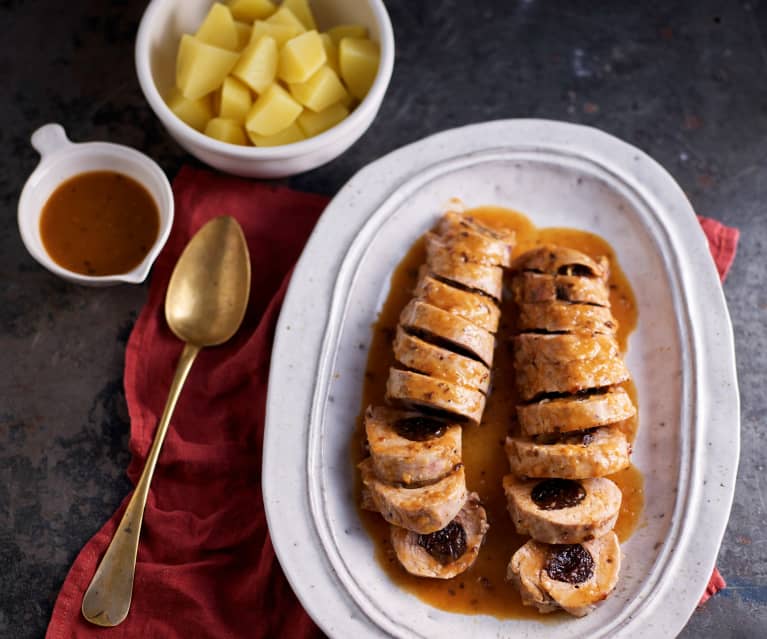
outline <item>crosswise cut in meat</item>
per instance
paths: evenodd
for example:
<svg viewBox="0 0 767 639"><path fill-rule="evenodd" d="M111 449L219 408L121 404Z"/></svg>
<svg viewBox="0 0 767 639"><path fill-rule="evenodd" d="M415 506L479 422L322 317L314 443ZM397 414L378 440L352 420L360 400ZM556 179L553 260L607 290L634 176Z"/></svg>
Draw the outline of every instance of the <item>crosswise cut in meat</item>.
<svg viewBox="0 0 767 639"><path fill-rule="evenodd" d="M591 305L555 301L530 304L520 304L517 326L520 331L571 332L590 333L616 334L618 327L618 323L608 308Z"/></svg>
<svg viewBox="0 0 767 639"><path fill-rule="evenodd" d="M415 485L435 482L451 473L461 461L462 446L461 427L454 423L446 423L440 436L417 441L401 436L397 429L397 421L422 417L420 413L403 411L385 407L368 407L365 416L365 430L375 475L384 482L395 484Z"/></svg>
<svg viewBox="0 0 767 639"><path fill-rule="evenodd" d="M519 304L526 303L536 303L554 301L558 300L579 303L593 304L606 307L610 307L609 290L604 279L591 277L545 274L527 271L516 273L511 282L511 290L514 301Z"/></svg>
<svg viewBox="0 0 767 639"><path fill-rule="evenodd" d="M393 404L410 409L414 408L456 416L461 420L479 424L485 405L485 395L481 392L417 373L391 368L387 382L386 399Z"/></svg>
<svg viewBox="0 0 767 639"><path fill-rule="evenodd" d="M426 245L427 253L427 265L430 271L438 277L458 284L464 287L482 292L497 300L501 300L503 269L497 266L491 266L470 262L460 254L453 251L438 241L430 241L428 236Z"/></svg>
<svg viewBox="0 0 767 639"><path fill-rule="evenodd" d="M492 365L495 342L493 335L462 318L435 307L415 299L409 302L400 314L400 323L402 327L410 331L416 331L435 337L453 344L462 350L474 355L488 366Z"/></svg>
<svg viewBox="0 0 767 639"><path fill-rule="evenodd" d="M552 275L580 275L599 278L606 281L609 277L609 261L602 256L596 260L577 250L553 245L545 245L529 251L516 258L511 265L512 271L532 271Z"/></svg>
<svg viewBox="0 0 767 639"><path fill-rule="evenodd" d="M631 418L636 414L636 410L628 394L623 388L617 387L602 393L597 393L584 396L566 397L554 399L543 399L536 403L517 406L517 414L522 433L529 436L583 430L593 427L616 423Z"/></svg>
<svg viewBox="0 0 767 639"><path fill-rule="evenodd" d="M415 336L408 335L400 325L397 330L394 345L394 353L397 360L406 367L427 375L486 393L490 382L490 371L483 363L455 353L443 348L431 344Z"/></svg>
<svg viewBox="0 0 767 639"><path fill-rule="evenodd" d="M574 436L561 442L551 443L537 443L531 439L507 437L505 448L512 473L520 477L582 479L590 477L601 477L615 473L627 467L630 463L630 446L625 435L620 429L605 427L586 432L583 436Z"/></svg>
<svg viewBox="0 0 767 639"><path fill-rule="evenodd" d="M367 496L388 523L422 534L428 534L444 528L458 513L466 501L467 493L463 466L459 465L452 473L435 483L416 488L400 487L386 483L377 478L374 471L372 460L368 458L359 464L363 483L367 490Z"/></svg>
<svg viewBox="0 0 767 639"><path fill-rule="evenodd" d="M429 274L427 266L423 266L419 274L419 280L413 295L424 302L458 316L491 333L495 333L498 327L500 312L499 308L491 299L486 296L457 288L449 285L434 278Z"/></svg>
<svg viewBox="0 0 767 639"><path fill-rule="evenodd" d="M443 563L432 555L419 540L419 534L392 525L390 532L392 546L400 563L408 572L417 576L444 579L449 579L467 570L475 561L489 526L485 510L479 502L479 496L475 493L470 493L466 502L452 522L462 529L465 541L465 550L461 556L447 563Z"/></svg>

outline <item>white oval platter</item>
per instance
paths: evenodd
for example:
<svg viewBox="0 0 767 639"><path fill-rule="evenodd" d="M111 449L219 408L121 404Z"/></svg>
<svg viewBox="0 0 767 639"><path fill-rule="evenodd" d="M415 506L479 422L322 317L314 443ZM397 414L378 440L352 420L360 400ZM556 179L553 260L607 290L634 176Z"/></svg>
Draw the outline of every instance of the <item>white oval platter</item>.
<svg viewBox="0 0 767 639"><path fill-rule="evenodd" d="M674 637L690 617L711 573L729 515L739 455L739 405L731 325L721 287L704 236L681 189L662 167L636 148L592 128L541 120L504 120L469 126L441 133L395 151L358 172L336 196L322 216L295 269L276 332L269 382L263 464L263 494L270 532L280 562L300 601L329 637L420 637L469 636L561 639L567 637ZM491 204L520 210L540 226L569 226L597 233L612 245L637 297L639 325L630 338L627 360L639 393L640 425L633 460L644 474L646 507L640 527L623 547L624 560L620 582L614 594L588 617L545 622L456 614L432 608L392 583L375 560L373 544L361 526L354 503L350 439L358 416L371 327L386 297L392 272L416 238L433 224L450 198L460 197L468 207Z"/></svg>

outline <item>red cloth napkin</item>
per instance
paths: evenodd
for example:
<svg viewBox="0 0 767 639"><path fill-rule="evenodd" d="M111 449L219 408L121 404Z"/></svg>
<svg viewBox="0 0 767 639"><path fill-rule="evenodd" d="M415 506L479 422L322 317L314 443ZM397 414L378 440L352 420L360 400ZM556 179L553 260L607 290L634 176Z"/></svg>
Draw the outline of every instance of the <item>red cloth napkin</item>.
<svg viewBox="0 0 767 639"><path fill-rule="evenodd" d="M124 386L131 422L130 447L133 457L127 473L134 484L143 466L183 344L166 327L162 308L170 274L181 252L195 231L211 218L225 213L236 217L243 227L251 253L253 279L250 305L242 328L228 344L200 352L181 397L157 467L144 518L131 613L122 625L106 631L85 622L79 613L83 594L123 512L127 500L78 555L59 594L47 632L47 639L79 639L100 636L117 638L218 639L238 637L308 639L323 636L298 603L279 567L267 532L260 482L266 387L273 332L291 269L328 198L184 167L173 183L177 214L170 239L154 268L148 299L127 344ZM720 273L725 274L734 256L738 231L702 218ZM725 586L716 570L706 597Z"/></svg>

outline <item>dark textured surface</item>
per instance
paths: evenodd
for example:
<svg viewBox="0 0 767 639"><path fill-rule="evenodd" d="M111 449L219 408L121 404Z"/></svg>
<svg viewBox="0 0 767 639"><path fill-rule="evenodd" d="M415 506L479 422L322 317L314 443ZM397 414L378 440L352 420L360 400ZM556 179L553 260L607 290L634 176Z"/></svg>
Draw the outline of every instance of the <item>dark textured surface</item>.
<svg viewBox="0 0 767 639"><path fill-rule="evenodd" d="M394 78L380 114L370 131L345 155L329 165L289 181L295 187L332 194L361 166L394 148L449 127L496 118L545 117L595 125L642 148L663 164L681 184L699 212L742 229L739 255L725 288L735 329L742 402L742 455L734 508L720 556L720 568L731 586L693 615L682 637L759 638L767 636L767 520L764 428L767 351L767 219L765 215L767 150L767 2L698 2L446 1L392 0L388 3L398 43ZM0 236L0 354L0 638L42 637L57 592L77 551L111 514L130 487L125 476L128 422L121 382L124 345L147 292L141 285L89 290L66 284L42 269L26 254L15 227L16 204L21 185L38 161L27 140L35 127L49 121L62 122L73 140L103 139L132 145L154 156L171 176L188 158L164 133L142 99L133 70L133 39L144 1L4 0L0 2L0 115L2 232Z"/></svg>

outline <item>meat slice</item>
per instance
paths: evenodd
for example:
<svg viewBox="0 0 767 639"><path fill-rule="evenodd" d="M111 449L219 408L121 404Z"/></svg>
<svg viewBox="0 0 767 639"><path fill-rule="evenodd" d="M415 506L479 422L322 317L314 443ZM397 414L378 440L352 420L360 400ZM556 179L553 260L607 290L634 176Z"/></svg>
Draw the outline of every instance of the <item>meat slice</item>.
<svg viewBox="0 0 767 639"><path fill-rule="evenodd" d="M400 325L410 332L417 332L453 346L452 350L460 350L480 360L488 366L492 365L495 338L492 334L480 328L468 321L429 304L413 299L405 306L400 316Z"/></svg>
<svg viewBox="0 0 767 639"><path fill-rule="evenodd" d="M543 274L529 271L524 271L516 274L511 281L511 288L513 299L517 304L526 303L536 303L559 300L571 302L593 304L606 307L610 307L609 290L604 279L593 277Z"/></svg>
<svg viewBox="0 0 767 639"><path fill-rule="evenodd" d="M479 424L485 407L485 395L481 392L414 372L391 368L387 382L386 400L395 405L410 409L422 409L428 412L455 417L461 420Z"/></svg>
<svg viewBox="0 0 767 639"><path fill-rule="evenodd" d="M595 334L591 335L569 334L546 334L524 333L513 338L515 353L518 362L555 363L600 358L620 358L620 350L616 338L611 335Z"/></svg>
<svg viewBox="0 0 767 639"><path fill-rule="evenodd" d="M417 576L444 579L449 579L467 570L475 562L489 526L485 510L482 506L476 493L470 493L465 504L456 516L445 528L429 535L423 535L395 526L391 526L390 535L392 546L400 563L410 573Z"/></svg>
<svg viewBox="0 0 767 639"><path fill-rule="evenodd" d="M462 220L454 225L443 219L438 228L438 234L431 233L427 234L427 247L429 241L437 241L453 252L461 256L465 261L492 266L508 267L511 262L511 243L491 236L484 232L479 230L476 224L470 224L461 216L457 216Z"/></svg>
<svg viewBox="0 0 767 639"><path fill-rule="evenodd" d="M519 313L517 319L517 327L520 332L531 331L562 332L616 334L618 327L618 323L609 308L585 304L578 304L558 301L527 304L519 304Z"/></svg>
<svg viewBox="0 0 767 639"><path fill-rule="evenodd" d="M561 479L521 480L512 475L506 475L502 481L507 500L507 508L519 534L528 534L538 541L555 544L566 544L581 543L603 535L614 528L619 512L622 496L620 489L610 480L605 478L592 478L575 481Z"/></svg>
<svg viewBox="0 0 767 639"><path fill-rule="evenodd" d="M631 447L624 433L616 428L603 427L588 431L575 432L562 436L554 443L544 443L534 439L507 437L505 447L512 473L520 477L541 478L583 479L591 477L602 477L619 471L629 466Z"/></svg>
<svg viewBox="0 0 767 639"><path fill-rule="evenodd" d="M614 532L609 532L599 538L580 544L551 546L531 540L515 552L507 568L507 577L520 591L524 605L536 607L540 612L546 613L562 609L577 617L585 616L612 592L617 583L621 564L621 553L618 539Z"/></svg>
<svg viewBox="0 0 767 639"><path fill-rule="evenodd" d="M580 359L557 363L545 361L525 360L520 357L519 353L515 352L514 356L517 387L520 397L524 401L529 401L540 395L550 393L571 393L618 384L631 378L629 372L621 357L601 356L590 359Z"/></svg>
<svg viewBox="0 0 767 639"><path fill-rule="evenodd" d="M372 460L368 458L359 464L363 483L367 489L369 498L387 522L421 534L433 533L443 528L456 516L463 506L467 497L464 469L460 464L452 473L435 483L420 487L412 488L393 485L384 482L376 477Z"/></svg>
<svg viewBox="0 0 767 639"><path fill-rule="evenodd" d="M407 334L403 328L399 325L394 342L394 353L396 360L408 368L427 375L486 393L490 382L490 371L483 363L429 343L416 336Z"/></svg>
<svg viewBox="0 0 767 639"><path fill-rule="evenodd" d="M488 239L501 242L510 247L514 243L516 232L506 229L498 229L490 227L479 222L473 217L454 211L447 211L442 217L437 228L438 235L448 236L457 232L467 231L472 233L481 235Z"/></svg>
<svg viewBox="0 0 767 639"><path fill-rule="evenodd" d="M470 262L459 253L439 242L430 241L428 236L426 245L427 257L427 265L430 271L441 279L447 280L464 287L484 293L497 300L501 300L503 271L499 266L491 266Z"/></svg>
<svg viewBox="0 0 767 639"><path fill-rule="evenodd" d="M519 256L512 262L511 269L516 272L521 271L531 271L544 274L593 277L601 279L606 281L609 277L609 261L604 257L600 257L595 260L583 253L574 249L552 245L544 245L535 249L530 250Z"/></svg>
<svg viewBox="0 0 767 639"><path fill-rule="evenodd" d="M590 428L619 422L631 418L636 414L636 410L627 392L622 387L615 387L603 392L552 399L543 399L536 403L517 406L517 415L522 434L528 436L584 430Z"/></svg>
<svg viewBox="0 0 767 639"><path fill-rule="evenodd" d="M432 277L425 266L421 269L419 280L414 292L414 296L424 302L458 316L491 333L495 333L498 327L500 315L500 309L490 298L482 294L475 293L457 288Z"/></svg>
<svg viewBox="0 0 767 639"><path fill-rule="evenodd" d="M462 446L461 428L458 424L446 422L414 412L403 411L385 407L368 407L365 414L365 428L368 445L375 475L381 480L389 484L422 485L435 482L453 472L454 468L461 462Z"/></svg>

